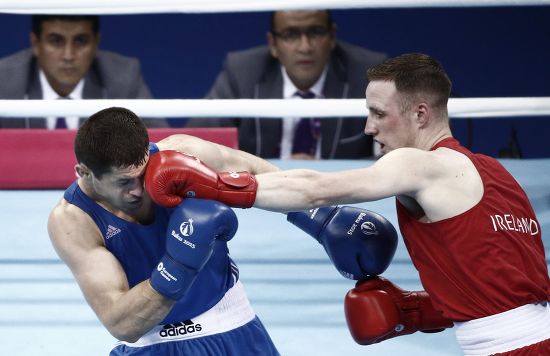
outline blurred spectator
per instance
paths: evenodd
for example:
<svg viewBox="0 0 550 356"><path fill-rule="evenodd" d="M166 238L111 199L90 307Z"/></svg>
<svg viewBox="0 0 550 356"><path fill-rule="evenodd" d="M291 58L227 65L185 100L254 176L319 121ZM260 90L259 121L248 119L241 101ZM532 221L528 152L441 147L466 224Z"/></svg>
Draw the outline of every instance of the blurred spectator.
<svg viewBox="0 0 550 356"><path fill-rule="evenodd" d="M100 39L99 16L48 15L33 15L32 20L32 30L30 34L31 48L17 52L0 60L0 99L117 99L152 98L151 93L142 76L139 61L135 58L126 57L115 53L98 50ZM78 128L81 119L77 117L20 118L0 118L0 128ZM147 127L167 127L165 119L145 119Z"/></svg>
<svg viewBox="0 0 550 356"><path fill-rule="evenodd" d="M218 77L206 97L215 99L266 98L298 99L303 98L365 98L366 70L384 60L386 55L336 40L336 27L328 10L318 11L278 11L273 13L271 19L271 31L267 33L268 45L230 53L226 57L223 70ZM263 118L209 119L194 118L188 122L187 127L208 126L235 126L239 128L239 141L240 149L265 158L297 158L301 159L322 158L365 158L373 155L373 139L364 134L364 118L340 118L309 120L310 129L305 129L314 140L312 149L298 146L307 146L304 137L295 137L305 120L298 118L268 119Z"/></svg>

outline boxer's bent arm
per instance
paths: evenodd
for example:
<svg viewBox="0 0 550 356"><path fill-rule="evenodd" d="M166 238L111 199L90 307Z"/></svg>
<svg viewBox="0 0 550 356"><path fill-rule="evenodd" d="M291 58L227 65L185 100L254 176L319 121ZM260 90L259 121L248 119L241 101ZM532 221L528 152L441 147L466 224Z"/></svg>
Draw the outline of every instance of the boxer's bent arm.
<svg viewBox="0 0 550 356"><path fill-rule="evenodd" d="M48 222L48 231L54 247L61 259L68 265L75 277L87 301L107 330L116 338L123 341L133 342L160 322L168 313L175 302L164 297L154 291L147 280L129 289L126 275L118 261L104 246L102 238L98 229L89 216L76 207L63 200L53 209Z"/></svg>
<svg viewBox="0 0 550 356"><path fill-rule="evenodd" d="M243 151L237 150L192 136L181 134L177 134L168 137L158 142L157 144L160 150L174 150L193 155L202 161L208 166L217 172L226 171L246 171L255 174L278 171L280 169L268 161Z"/></svg>

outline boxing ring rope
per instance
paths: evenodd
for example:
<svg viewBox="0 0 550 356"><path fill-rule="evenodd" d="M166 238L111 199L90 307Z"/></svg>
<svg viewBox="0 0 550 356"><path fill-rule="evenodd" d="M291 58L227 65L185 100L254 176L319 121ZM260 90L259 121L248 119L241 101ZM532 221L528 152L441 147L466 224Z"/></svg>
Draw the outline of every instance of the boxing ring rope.
<svg viewBox="0 0 550 356"><path fill-rule="evenodd" d="M87 117L100 110L109 107L116 106L128 108L140 116L149 118L160 117L231 117L254 118L258 117L275 118L290 116L312 116L321 118L336 117L359 117L367 115L366 103L365 99L323 99L301 100L267 99L225 99L221 100L189 99L97 99L93 100L0 100L0 117L16 117L20 118L54 116L74 116ZM453 118L472 118L534 116L550 116L550 97L504 97L502 98L451 98L448 105L449 116Z"/></svg>
<svg viewBox="0 0 550 356"><path fill-rule="evenodd" d="M143 117L153 118L158 117L212 117L275 118L287 116L346 117L367 116L365 99L333 99L298 101L285 101L280 103L278 99L256 99L220 100L185 99L109 100L102 99L81 101L17 100L0 100L0 117L17 117L22 118L52 116L75 116L86 117L106 107L119 106L128 108ZM402 8L439 7L535 6L550 5L550 0L351 0L177 0L121 0L114 3L109 0L81 0L69 4L62 0L0 0L0 13L25 14L139 14L184 12L185 13L208 13L305 9ZM536 116L550 116L550 97L517 98L462 98L451 99L449 103L449 116L453 118L470 118Z"/></svg>
<svg viewBox="0 0 550 356"><path fill-rule="evenodd" d="M23 14L41 13L46 14L54 13L77 14L129 14L152 13L170 13L174 12L191 13L207 13L260 11L325 8L336 9L363 8L402 8L425 7L475 7L498 6L529 6L550 4L550 0L426 0L422 1L412 0L348 0L344 1L338 0L265 0L261 1L253 0L158 0L154 1L146 0L120 0L115 2L108 0L83 0L72 2L68 6L66 1L60 0L49 1L35 0L0 1L0 12Z"/></svg>

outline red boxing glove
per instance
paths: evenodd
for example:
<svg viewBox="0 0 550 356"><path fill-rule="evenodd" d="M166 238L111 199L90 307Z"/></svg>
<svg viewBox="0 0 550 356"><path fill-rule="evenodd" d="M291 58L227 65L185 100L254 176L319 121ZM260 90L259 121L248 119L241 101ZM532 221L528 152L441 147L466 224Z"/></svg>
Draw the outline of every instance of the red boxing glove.
<svg viewBox="0 0 550 356"><path fill-rule="evenodd" d="M367 345L380 342L393 337L411 334L417 331L430 332L440 332L447 328L453 327L453 322L445 317L433 307L430 297L425 291L404 291L385 278L379 277L374 277L356 283L356 287L348 292L345 299L345 311L348 327L354 339L358 344Z"/></svg>
<svg viewBox="0 0 550 356"><path fill-rule="evenodd" d="M191 155L183 154L176 151L168 150L158 152L150 157L145 174L145 187L151 198L156 203L164 207L175 207L186 197L190 197L216 200L233 207L248 208L252 206L255 200L257 188L255 177L247 172L229 172L217 173L205 165L197 158Z"/></svg>

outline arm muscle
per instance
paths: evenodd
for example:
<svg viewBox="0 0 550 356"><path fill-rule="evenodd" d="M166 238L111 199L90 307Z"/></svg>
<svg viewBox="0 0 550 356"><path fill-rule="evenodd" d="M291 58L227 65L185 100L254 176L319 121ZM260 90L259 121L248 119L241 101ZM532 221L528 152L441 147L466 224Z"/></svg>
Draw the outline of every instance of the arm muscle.
<svg viewBox="0 0 550 356"><path fill-rule="evenodd" d="M136 340L162 320L170 310L174 302L163 297L152 289L147 280L129 289L126 275L118 261L104 246L101 235L97 227L89 217L78 208L62 200L54 209L50 215L48 223L48 231L55 250L63 261L68 265L79 285L87 301L98 317L112 335L118 339L131 342Z"/></svg>

